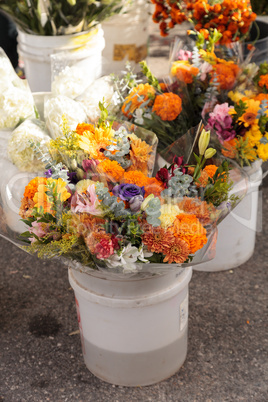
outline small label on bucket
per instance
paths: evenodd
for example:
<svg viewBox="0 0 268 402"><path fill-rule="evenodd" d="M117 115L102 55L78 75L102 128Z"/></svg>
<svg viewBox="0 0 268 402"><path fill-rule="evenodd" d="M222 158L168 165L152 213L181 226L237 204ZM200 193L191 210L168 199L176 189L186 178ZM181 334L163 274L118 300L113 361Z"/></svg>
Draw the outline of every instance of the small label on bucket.
<svg viewBox="0 0 268 402"><path fill-rule="evenodd" d="M187 325L188 319L188 292L187 295L183 301L180 305L180 331L182 331L185 327Z"/></svg>

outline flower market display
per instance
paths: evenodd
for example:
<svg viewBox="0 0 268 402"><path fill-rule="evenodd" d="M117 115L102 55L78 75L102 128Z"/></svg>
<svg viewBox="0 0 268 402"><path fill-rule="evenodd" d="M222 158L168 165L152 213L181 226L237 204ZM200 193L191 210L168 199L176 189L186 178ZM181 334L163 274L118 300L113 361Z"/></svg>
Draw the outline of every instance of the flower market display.
<svg viewBox="0 0 268 402"><path fill-rule="evenodd" d="M208 35L210 31L216 28L222 33L222 37L218 39L220 44L228 44L235 41L239 41L246 37L252 23L256 18L256 14L252 12L250 0L179 0L175 1L171 0L150 0L155 6L155 10L153 16L153 21L159 24L160 32L162 36L168 35L168 31L173 28L176 24L180 24L185 21L191 22L196 30Z"/></svg>

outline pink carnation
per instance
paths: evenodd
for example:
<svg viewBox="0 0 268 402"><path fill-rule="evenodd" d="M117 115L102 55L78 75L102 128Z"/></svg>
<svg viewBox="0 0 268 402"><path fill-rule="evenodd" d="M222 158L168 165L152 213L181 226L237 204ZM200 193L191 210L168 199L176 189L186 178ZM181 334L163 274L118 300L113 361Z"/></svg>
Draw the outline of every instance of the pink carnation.
<svg viewBox="0 0 268 402"><path fill-rule="evenodd" d="M229 106L228 103L223 103L223 104L215 106L214 110L209 115L208 123L205 130L212 130L214 129L218 137L220 142L228 141L232 139L236 136L236 132L233 127L233 121L231 115L230 117L229 110L233 108Z"/></svg>

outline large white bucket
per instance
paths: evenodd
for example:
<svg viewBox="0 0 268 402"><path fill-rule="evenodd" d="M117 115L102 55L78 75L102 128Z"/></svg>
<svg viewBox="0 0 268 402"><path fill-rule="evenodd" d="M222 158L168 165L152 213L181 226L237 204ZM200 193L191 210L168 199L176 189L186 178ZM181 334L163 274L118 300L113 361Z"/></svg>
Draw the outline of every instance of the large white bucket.
<svg viewBox="0 0 268 402"><path fill-rule="evenodd" d="M142 386L156 383L169 377L178 371L186 358L187 350L188 304L188 286L192 273L193 268L189 267L163 275L157 275L139 279L138 275L134 278L128 279L108 280L69 269L69 281L74 290L84 359L89 370L95 375L103 380L113 384L128 386Z"/></svg>
<svg viewBox="0 0 268 402"><path fill-rule="evenodd" d="M148 4L147 0L135 0L132 5L127 7L124 9L125 13L111 17L106 21L102 23L106 45L103 51L103 74L106 75L112 73L118 74L125 69L126 60L130 62L133 71L139 71L139 62L145 59L147 55L148 43L148 34L149 18L151 18L148 11Z"/></svg>
<svg viewBox="0 0 268 402"><path fill-rule="evenodd" d="M259 165L255 163L252 169L244 168L249 176L249 185L247 193L244 198L222 222L218 225L218 235L216 247L216 255L214 259L208 262L195 266L194 269L198 271L206 271L213 272L231 269L239 266L246 262L254 253L256 233L257 229L258 204L259 194L259 189L262 179L262 170L259 163Z"/></svg>
<svg viewBox="0 0 268 402"><path fill-rule="evenodd" d="M32 92L46 92L51 90L51 55L65 51L70 53L65 55L71 65L75 65L84 68L88 66L87 73L92 75L92 81L100 76L102 72L102 51L105 45L102 28L98 28L91 31L68 35L48 36L34 35L28 34L19 30L18 35L18 50L24 62L26 77Z"/></svg>

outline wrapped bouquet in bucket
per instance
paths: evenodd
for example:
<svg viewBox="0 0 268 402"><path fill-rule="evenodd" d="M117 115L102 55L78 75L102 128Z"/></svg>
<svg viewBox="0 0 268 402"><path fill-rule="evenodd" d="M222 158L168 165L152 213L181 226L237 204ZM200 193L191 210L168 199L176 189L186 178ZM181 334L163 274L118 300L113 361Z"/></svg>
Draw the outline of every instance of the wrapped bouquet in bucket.
<svg viewBox="0 0 268 402"><path fill-rule="evenodd" d="M187 353L188 287L192 272L191 265L212 258L216 239L216 223L243 194L238 192L229 198L229 191L232 184L229 178L229 167L226 161L217 161L217 165L208 163L216 152L208 147L209 133L202 131L195 162L186 166L178 154L169 167L160 169L152 176L158 139L152 132L125 122L106 122L107 111L101 106L101 118L97 124L79 123L75 130L70 130L65 120L62 126L62 133L43 147L38 142L30 141L29 145L39 161L44 165L44 170L26 184L19 211L26 229L22 234L20 229L14 233L4 221L5 212L2 219L1 234L15 242L23 249L42 258L55 258L55 264L59 264L59 259L69 265L69 280L75 292L81 338L85 362L90 370L99 377L114 384L131 385L143 385L157 382L175 373L182 365ZM1 190L2 199L9 200L10 209L15 208L12 194L17 192L11 182ZM160 364L164 357L166 364Z"/></svg>

